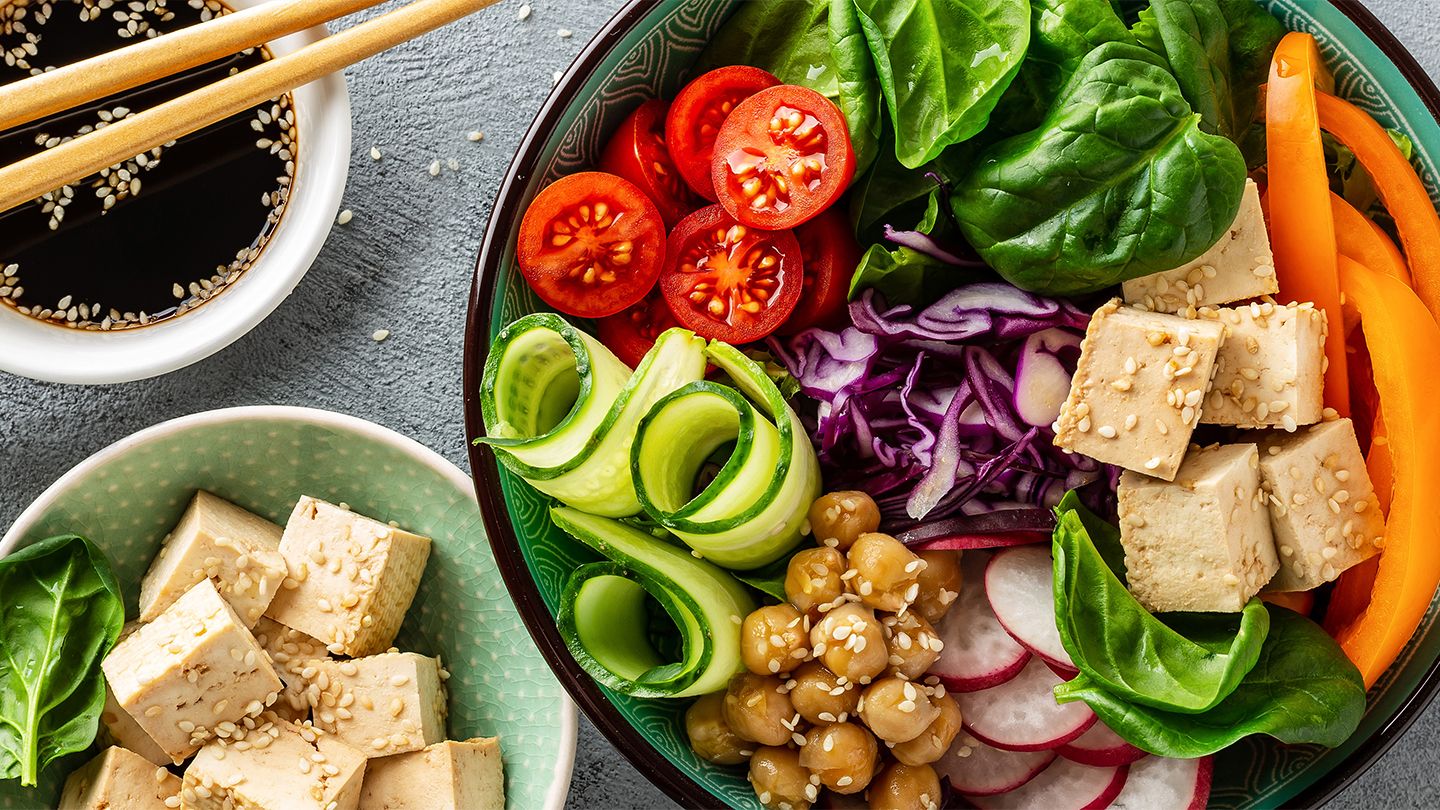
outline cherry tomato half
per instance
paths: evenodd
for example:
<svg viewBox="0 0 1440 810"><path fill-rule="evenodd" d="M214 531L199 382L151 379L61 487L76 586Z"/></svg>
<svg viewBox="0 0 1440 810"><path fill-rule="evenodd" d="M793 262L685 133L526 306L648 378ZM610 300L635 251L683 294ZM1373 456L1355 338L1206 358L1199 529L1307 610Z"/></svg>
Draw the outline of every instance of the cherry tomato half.
<svg viewBox="0 0 1440 810"><path fill-rule="evenodd" d="M598 172L583 172L561 178L540 192L525 213L518 236L517 261L528 283L543 300L563 313L583 317L601 317L614 314L639 301L653 286L665 257L665 233L662 219L653 202L635 185L615 175Z"/></svg>
<svg viewBox="0 0 1440 810"><path fill-rule="evenodd" d="M793 313L777 332L791 336L814 326L838 326L847 322L849 288L851 279L861 259L861 250L853 234L848 218L838 209L832 207L794 230L802 257L803 277L802 296Z"/></svg>
<svg viewBox="0 0 1440 810"><path fill-rule="evenodd" d="M679 325L663 299L657 287L637 303L620 312L597 321L597 334L601 342L613 352L620 360L632 368L637 368L645 355L653 347L658 336L668 329Z"/></svg>
<svg viewBox="0 0 1440 810"><path fill-rule="evenodd" d="M703 336L739 345L758 340L774 332L794 310L802 293L803 272L800 248L794 234L788 231L766 231L739 224L718 205L701 209L683 220L669 236L666 265L659 281L664 300L680 324Z"/></svg>
<svg viewBox="0 0 1440 810"><path fill-rule="evenodd" d="M756 227L775 230L794 227L817 215L841 197L854 175L855 160L844 116L833 102L811 89L792 85L783 85L758 92L738 105L722 127L717 139L712 164L712 180L721 204L738 221Z"/></svg>
<svg viewBox="0 0 1440 810"><path fill-rule="evenodd" d="M760 90L781 84L776 77L762 69L746 66L728 66L709 71L690 82L676 97L666 118L665 133L670 154L684 179L695 192L712 202L718 198L712 181L712 157L717 134L732 110L742 101Z"/></svg>
<svg viewBox="0 0 1440 810"><path fill-rule="evenodd" d="M621 124L605 148L599 164L599 170L620 176L639 187L655 204L667 227L672 227L685 216L702 205L702 201L692 192L674 165L664 141L664 130L668 104L657 98L644 103Z"/></svg>

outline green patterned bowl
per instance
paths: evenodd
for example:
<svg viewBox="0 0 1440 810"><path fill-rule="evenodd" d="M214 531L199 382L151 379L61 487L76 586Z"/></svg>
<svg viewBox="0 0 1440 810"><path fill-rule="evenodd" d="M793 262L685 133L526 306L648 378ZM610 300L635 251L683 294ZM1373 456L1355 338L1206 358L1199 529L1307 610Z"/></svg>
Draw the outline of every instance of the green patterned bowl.
<svg viewBox="0 0 1440 810"><path fill-rule="evenodd" d="M526 207L538 190L558 177L593 165L608 135L640 102L657 95L672 96L684 81L692 61L739 1L735 0L633 0L597 34L559 84L527 134L498 197L478 263L469 316L465 379L467 426L471 437L483 433L478 394L482 365L490 339L506 322L544 307L530 292L514 265L515 232ZM595 683L574 663L557 632L553 617L568 571L595 556L549 523L546 498L499 468L486 447L471 449L471 460L488 532L517 606L550 664L589 717L638 768L683 806L759 807L741 769L712 766L697 759L687 747L681 720L684 705L626 698ZM1393 668L1371 692L1368 713L1354 738L1335 750L1275 745L1254 738L1225 752L1217 761L1212 806L1243 808L1317 805L1332 797L1374 761L1413 721L1439 685L1440 638L1433 605L1420 631ZM1434 196L1440 152L1440 92L1406 51L1357 0L1261 0L1292 29L1315 33L1335 74L1340 93L1414 139L1421 156L1424 178Z"/></svg>
<svg viewBox="0 0 1440 810"><path fill-rule="evenodd" d="M0 543L0 554L56 534L79 533L107 550L126 596L128 615L135 616L138 583L165 534L174 526L195 489L204 488L281 523L302 494L350 504L360 513L433 537L432 553L415 602L396 643L402 649L440 655L450 670L450 733L457 738L497 735L502 739L508 805L515 810L558 810L565 805L578 732L575 709L529 638L498 574L469 478L454 465L414 441L373 423L325 411L287 407L247 407L209 412L170 421L139 432L93 455L62 477L22 514ZM47 769L38 790L22 790L16 782L0 782L0 810L56 806L64 775L86 758L78 755Z"/></svg>

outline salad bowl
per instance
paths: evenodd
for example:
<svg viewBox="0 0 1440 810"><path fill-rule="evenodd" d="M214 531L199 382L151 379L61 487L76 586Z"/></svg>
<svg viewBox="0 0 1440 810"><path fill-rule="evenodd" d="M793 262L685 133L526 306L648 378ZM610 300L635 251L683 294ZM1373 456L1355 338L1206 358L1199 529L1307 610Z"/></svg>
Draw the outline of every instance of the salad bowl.
<svg viewBox="0 0 1440 810"><path fill-rule="evenodd" d="M469 478L451 463L407 437L365 420L332 412L298 407L260 406L210 411L161 423L104 448L69 471L27 508L0 541L0 556L58 534L81 534L107 552L131 617L136 616L139 583L161 543L197 489L212 491L271 520L284 520L302 494L348 504L365 513L432 536L434 545L415 601L395 643L402 648L440 656L453 673L448 683L450 732L457 738L498 735L502 740L507 799L511 808L558 810L565 804L574 759L577 723L575 709L524 632L490 556ZM74 754L41 772L38 788L22 788L17 780L0 781L0 809L21 810L57 804L64 778L90 754Z"/></svg>
<svg viewBox="0 0 1440 810"><path fill-rule="evenodd" d="M525 314L548 310L522 279L516 264L516 233L529 202L552 180L594 166L610 132L645 99L672 96L687 81L692 62L740 3L727 0L633 0L598 33L561 80L527 134L503 184L480 252L467 325L465 383L468 436L485 435L481 409L481 376L490 344L501 328ZM681 702L635 699L612 691L589 677L569 652L554 620L569 571L599 557L556 527L548 517L549 500L499 465L487 446L473 445L469 455L487 530L510 591L529 629L553 669L591 720L637 768L683 806L760 807L741 770L716 767L697 758L687 743ZM1435 629L1437 604L1433 602L1422 624L1396 662L1369 692L1365 716L1356 732L1339 747L1285 746L1255 736L1216 755L1210 806L1240 808L1316 806L1336 795L1380 756L1407 729L1440 688L1440 633ZM1336 80L1336 93L1413 139L1421 177L1433 199L1440 195L1440 91L1394 37L1356 0L1260 0L1289 30L1313 33Z"/></svg>

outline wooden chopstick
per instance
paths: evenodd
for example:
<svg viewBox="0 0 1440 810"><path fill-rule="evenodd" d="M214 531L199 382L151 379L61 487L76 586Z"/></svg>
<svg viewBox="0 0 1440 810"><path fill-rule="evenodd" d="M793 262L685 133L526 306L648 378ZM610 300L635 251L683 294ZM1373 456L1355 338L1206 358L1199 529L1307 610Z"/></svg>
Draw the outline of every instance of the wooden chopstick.
<svg viewBox="0 0 1440 810"><path fill-rule="evenodd" d="M0 132L230 55L304 29L318 25L378 4L381 0L271 0L256 6L153 38L0 87Z"/></svg>
<svg viewBox="0 0 1440 810"><path fill-rule="evenodd" d="M491 5L499 0L416 0L410 4L340 32L290 54L279 57L0 169L0 212L6 211L162 144L184 136Z"/></svg>

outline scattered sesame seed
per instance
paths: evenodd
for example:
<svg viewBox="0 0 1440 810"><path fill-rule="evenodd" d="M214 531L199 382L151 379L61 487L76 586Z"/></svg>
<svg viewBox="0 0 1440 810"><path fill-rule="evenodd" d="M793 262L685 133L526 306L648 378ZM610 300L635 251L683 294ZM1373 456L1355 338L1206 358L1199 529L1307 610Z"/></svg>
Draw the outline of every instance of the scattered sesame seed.
<svg viewBox="0 0 1440 810"><path fill-rule="evenodd" d="M430 165L428 169L429 174L433 177L438 177L441 172L441 161L436 158Z"/></svg>
<svg viewBox="0 0 1440 810"><path fill-rule="evenodd" d="M569 38L573 36L573 31L563 28L557 29L557 35L561 38Z"/></svg>
<svg viewBox="0 0 1440 810"><path fill-rule="evenodd" d="M517 20L521 21L525 21L531 16L532 12L531 6L528 4L523 4L517 12Z"/></svg>
<svg viewBox="0 0 1440 810"><path fill-rule="evenodd" d="M377 147L373 147L370 151L370 155L373 161L377 161L381 160L383 156L381 150Z"/></svg>
<svg viewBox="0 0 1440 810"><path fill-rule="evenodd" d="M348 225L353 220L354 216L353 211L349 209L343 209L337 217L337 225L342 226Z"/></svg>

